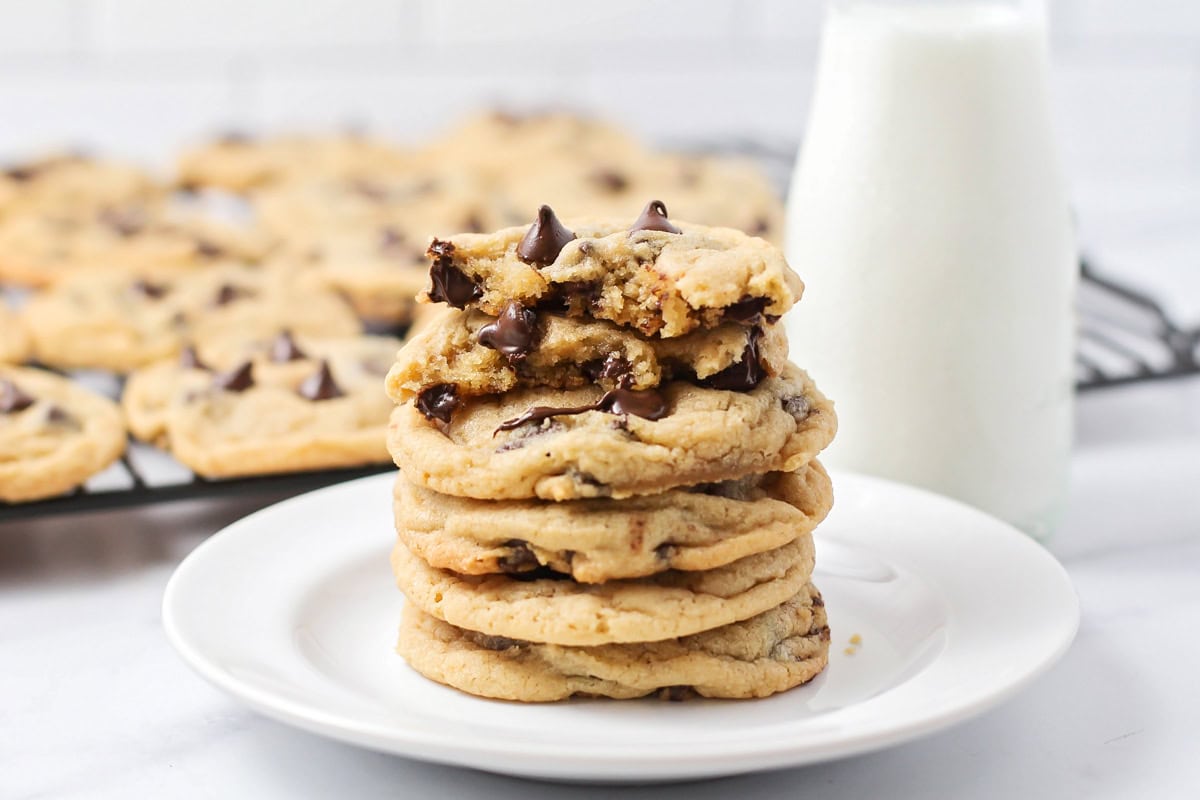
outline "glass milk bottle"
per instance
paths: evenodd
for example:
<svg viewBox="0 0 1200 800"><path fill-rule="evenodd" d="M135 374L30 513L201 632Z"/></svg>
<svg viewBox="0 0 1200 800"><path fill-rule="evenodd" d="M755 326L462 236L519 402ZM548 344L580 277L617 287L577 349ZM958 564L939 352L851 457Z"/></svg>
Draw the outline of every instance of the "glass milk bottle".
<svg viewBox="0 0 1200 800"><path fill-rule="evenodd" d="M789 198L787 250L791 264L807 283L804 302L786 318L794 355L836 404L840 420L839 435L824 459L827 463L915 484L961 499L1042 538L1054 528L1064 499L1072 420L1073 294L1077 271L1073 227L1053 134L1047 93L1048 65L1043 2L834 0L825 20L813 108Z"/></svg>

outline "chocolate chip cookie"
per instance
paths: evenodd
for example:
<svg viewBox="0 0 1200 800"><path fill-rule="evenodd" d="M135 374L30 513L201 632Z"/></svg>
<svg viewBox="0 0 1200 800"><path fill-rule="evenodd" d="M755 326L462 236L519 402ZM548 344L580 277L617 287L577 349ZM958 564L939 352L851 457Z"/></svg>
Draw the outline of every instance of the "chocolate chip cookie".
<svg viewBox="0 0 1200 800"><path fill-rule="evenodd" d="M780 325L745 326L731 323L669 339L646 337L611 323L540 312L512 300L496 318L478 311L444 310L406 343L388 377L388 392L400 404L436 386L452 386L459 397L504 393L520 386L575 388L594 384L606 388L647 389L675 379L717 382L736 373L754 373L763 377L780 374L787 360L787 339Z"/></svg>
<svg viewBox="0 0 1200 800"><path fill-rule="evenodd" d="M158 203L166 196L166 188L145 171L135 166L73 154L60 154L6 166L0 170L0 218L29 214L53 213L83 215L116 205Z"/></svg>
<svg viewBox="0 0 1200 800"><path fill-rule="evenodd" d="M123 273L90 274L74 276L33 297L22 313L32 339L35 356L45 364L63 368L100 368L126 372L178 354L186 343L201 343L233 337L239 339L271 336L280 329L321 336L343 336L357 334L362 326L350 307L336 294L304 285L291 272L227 265L175 273L146 279Z"/></svg>
<svg viewBox="0 0 1200 800"><path fill-rule="evenodd" d="M585 585L560 576L516 578L505 575L463 575L428 565L399 542L392 552L392 566L399 585L409 601L428 614L456 626L494 636L575 646L631 642L650 642L684 636L740 621L779 605L800 591L808 581L813 567L813 543L810 535L803 535L777 549L752 555L714 569L700 572L670 571L647 577Z"/></svg>
<svg viewBox="0 0 1200 800"><path fill-rule="evenodd" d="M681 638L648 643L610 644L587 647L560 646L484 634L447 624L407 602L404 608L397 650L416 671L433 680L478 696L526 702L549 702L576 696L627 699L657 693L665 699L680 700L695 696L715 698L762 698L809 682L827 665L830 635L821 594L810 583L785 602L746 620Z"/></svg>
<svg viewBox="0 0 1200 800"><path fill-rule="evenodd" d="M124 452L126 437L120 411L113 402L60 376L38 369L0 366L0 502L21 502L49 497L69 491L116 460Z"/></svg>
<svg viewBox="0 0 1200 800"><path fill-rule="evenodd" d="M463 234L434 240L428 251L432 264L424 298L458 307L476 307L496 317L512 299L530 308L612 321L650 335L668 338L730 322L748 324L775 320L799 300L804 287L777 248L765 241L730 228L712 228L669 220L664 204L652 200L636 220L562 223L548 206L542 206L532 225L511 227L491 234Z"/></svg>
<svg viewBox="0 0 1200 800"><path fill-rule="evenodd" d="M389 428L389 449L409 481L441 493L483 499L518 499L534 497L552 500L604 497L623 498L678 487L774 471L793 471L809 461L832 440L837 425L833 407L802 370L790 365L778 376L765 378L747 392L706 388L687 382L671 382L653 390L605 390L596 386L568 390L518 389L500 396L459 399L454 392L426 393L394 410Z"/></svg>
<svg viewBox="0 0 1200 800"><path fill-rule="evenodd" d="M396 482L394 506L396 529L403 544L431 566L471 575L504 573L520 577L549 569L583 583L600 583L611 580L642 577L669 570L698 571L716 568L753 554L781 547L799 536L807 535L825 516L834 501L829 477L815 460L796 473L772 473L616 501L603 499L559 503L538 501L485 501L441 495L410 483L401 476Z"/></svg>

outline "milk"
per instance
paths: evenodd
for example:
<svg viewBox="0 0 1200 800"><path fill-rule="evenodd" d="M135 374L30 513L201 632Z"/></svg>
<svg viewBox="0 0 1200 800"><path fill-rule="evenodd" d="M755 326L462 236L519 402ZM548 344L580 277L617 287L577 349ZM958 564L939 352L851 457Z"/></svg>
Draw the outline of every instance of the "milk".
<svg viewBox="0 0 1200 800"><path fill-rule="evenodd" d="M1073 295L1076 255L1067 196L1054 144L1047 94L1046 37L1039 9L1015 3L834 2L826 19L814 103L789 202L787 256L807 285L803 303L786 318L794 356L836 403L841 427L825 463L906 481L957 497L1043 537L1053 528L1063 499L1072 417Z"/></svg>

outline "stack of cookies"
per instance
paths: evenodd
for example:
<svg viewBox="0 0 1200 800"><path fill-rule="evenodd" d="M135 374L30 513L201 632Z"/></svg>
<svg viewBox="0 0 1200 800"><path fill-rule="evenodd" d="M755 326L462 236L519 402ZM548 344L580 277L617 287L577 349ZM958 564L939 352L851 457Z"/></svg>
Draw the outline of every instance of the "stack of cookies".
<svg viewBox="0 0 1200 800"><path fill-rule="evenodd" d="M837 426L832 406L802 370L790 364L780 318L799 298L803 287L774 245L740 231L675 222L656 200L635 220L562 222L544 205L532 224L432 241L426 301L444 304L402 348L386 382L396 406L389 427L388 449L401 469L393 495L398 540L391 563L406 598L398 650L419 673L472 694L519 701L552 701L574 696L762 697L811 681L825 666L830 636L820 594L810 581L814 556L812 531L832 506L831 483L815 457L832 440Z"/></svg>

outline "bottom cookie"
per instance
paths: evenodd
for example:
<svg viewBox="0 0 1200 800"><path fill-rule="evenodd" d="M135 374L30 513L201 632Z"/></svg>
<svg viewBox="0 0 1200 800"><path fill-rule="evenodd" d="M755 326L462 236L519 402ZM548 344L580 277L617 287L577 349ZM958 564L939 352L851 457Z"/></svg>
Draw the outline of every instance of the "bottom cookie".
<svg viewBox="0 0 1200 800"><path fill-rule="evenodd" d="M423 612L410 602L404 608L397 650L414 670L429 678L471 694L498 699L532 702L558 701L575 696L599 696L626 700L656 693L673 700L698 695L711 698L762 698L809 682L827 665L830 634L820 592L810 583L788 601L749 619L689 636L657 642L576 647L542 644L486 635L455 627Z"/></svg>

